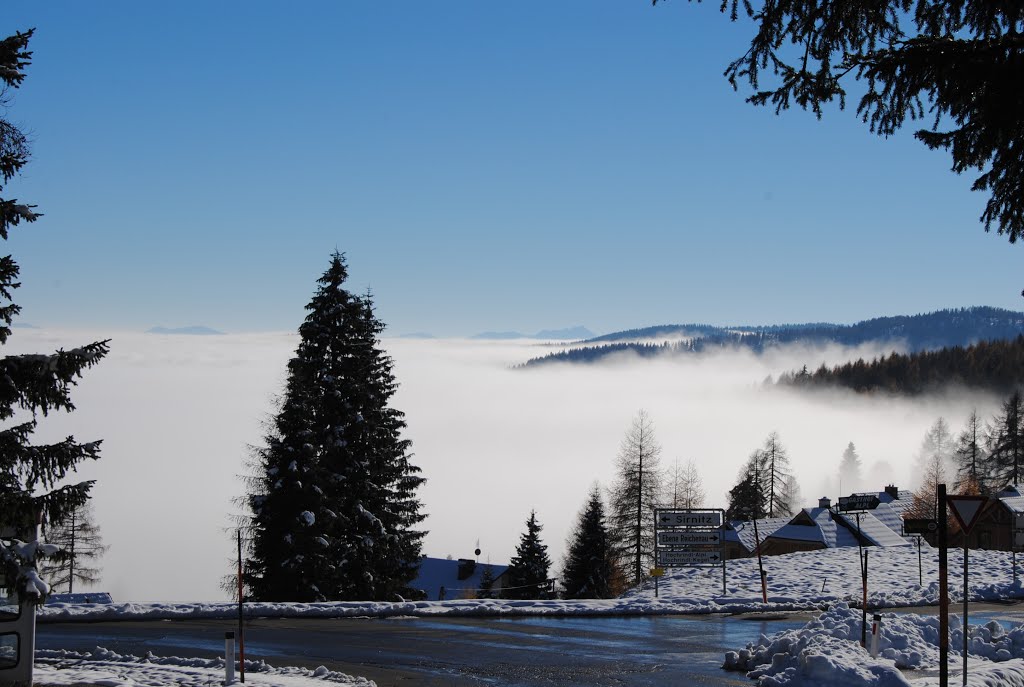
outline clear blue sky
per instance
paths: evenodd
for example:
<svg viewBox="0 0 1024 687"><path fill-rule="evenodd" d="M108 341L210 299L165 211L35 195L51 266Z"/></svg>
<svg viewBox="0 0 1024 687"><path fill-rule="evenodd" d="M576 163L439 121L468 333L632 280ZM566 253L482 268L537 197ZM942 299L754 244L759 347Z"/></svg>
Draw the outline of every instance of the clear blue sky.
<svg viewBox="0 0 1024 687"><path fill-rule="evenodd" d="M583 324L598 332L667 322L762 323L855 319L978 304L1024 309L1019 247L983 230L977 220L985 198L949 170L948 154L928 151L907 132L887 141L872 135L851 110L828 112L822 122L798 110L781 115L745 104L720 75L729 60L745 51L750 27L730 24L713 3L694 5L678 0L653 7L645 0L518 0L514 2L8 2L3 33L36 26L33 66L6 115L33 133L35 157L8 193L38 204L45 218L15 231L7 247L23 265L22 320L39 325L126 328L203 324L228 331L294 329L332 250L348 253L353 289L372 288L389 331L459 335L494 329L532 330Z"/></svg>

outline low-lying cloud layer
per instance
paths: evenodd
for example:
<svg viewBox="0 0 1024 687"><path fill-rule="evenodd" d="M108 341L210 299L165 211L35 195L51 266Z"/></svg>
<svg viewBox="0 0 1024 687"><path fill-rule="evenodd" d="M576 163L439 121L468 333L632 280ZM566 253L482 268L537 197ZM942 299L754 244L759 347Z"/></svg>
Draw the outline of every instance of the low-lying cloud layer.
<svg viewBox="0 0 1024 687"><path fill-rule="evenodd" d="M554 365L520 371L510 367L546 351L534 342L388 339L383 343L394 359L399 388L392 405L405 413L416 459L428 480L421 493L427 518L426 555L471 557L478 540L486 561L508 563L531 509L536 509L553 560L560 561L566 537L592 483L610 484L620 440L640 407L650 414L663 449L662 466L693 458L701 468L710 506L721 507L743 461L771 431L778 431L802 488L804 505L814 505L835 472L846 443L854 441L875 489L892 480L899 486L914 486L911 468L923 435L938 416L945 416L955 433L974 406L987 419L1000 399L958 391L926 398L861 397L846 391L808 394L762 386L766 375L890 351L892 346L857 349L785 349L757 357L745 350L640 361L628 355L595 365ZM104 439L102 459L79 470L80 478L97 480L93 505L109 550L103 559L103 587L120 600L202 601L224 599L219 580L230 571L233 499L241 494L248 445L258 443L275 394L283 388L285 364L297 344L297 335L277 333L192 337L124 333L114 335L110 358L86 373L74 395L76 413L42 419L36 440L52 440L73 432L79 440ZM46 351L108 337L109 333L17 330L3 353Z"/></svg>

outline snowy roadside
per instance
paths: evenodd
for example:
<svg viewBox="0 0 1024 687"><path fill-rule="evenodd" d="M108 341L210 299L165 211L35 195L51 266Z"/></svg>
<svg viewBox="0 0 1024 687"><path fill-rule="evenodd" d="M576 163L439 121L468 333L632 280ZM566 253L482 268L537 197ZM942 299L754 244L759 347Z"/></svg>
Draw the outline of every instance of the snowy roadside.
<svg viewBox="0 0 1024 687"><path fill-rule="evenodd" d="M838 548L763 558L768 582L768 603L763 605L756 558L728 561L726 594L722 593L721 568L672 568L660 582L657 599L651 582L617 599L603 600L524 600L470 599L406 602L245 603L245 617L367 617L428 616L625 615L725 613L776 611L822 610L836 602L860 603L861 583L857 548ZM869 606L879 609L937 604L937 551L926 547L923 553L923 585L918 585L918 560L916 547L869 548ZM237 618L238 607L231 603L122 603L118 604L51 604L40 609L39 622ZM971 551L971 600L1024 599L1024 582L1012 580L1011 553L993 551ZM951 600L961 599L956 572L962 564L961 551L952 549L949 556Z"/></svg>
<svg viewBox="0 0 1024 687"><path fill-rule="evenodd" d="M103 687L163 687L170 684L179 687L206 687L223 684L225 676L223 658L213 659L122 655L97 647L94 651L85 653L59 650L36 650L33 684L39 687L54 687L92 685ZM260 687L375 687L374 681L329 670L322 666L313 670L298 667L274 668L261 661L246 661L246 684Z"/></svg>
<svg viewBox="0 0 1024 687"><path fill-rule="evenodd" d="M883 613L878 643L878 658L873 658L859 643L861 632L861 611L841 602L801 628L761 637L742 650L726 653L725 669L743 671L761 687L792 687L861 685L876 687L921 687L938 684L938 677L912 677L915 671L937 672L939 664L939 619L935 616ZM979 686L1024 686L1024 624L1007 630L994 620L985 624L968 626L968 684ZM961 684L963 634L960 616L950 615L949 672L952 684Z"/></svg>

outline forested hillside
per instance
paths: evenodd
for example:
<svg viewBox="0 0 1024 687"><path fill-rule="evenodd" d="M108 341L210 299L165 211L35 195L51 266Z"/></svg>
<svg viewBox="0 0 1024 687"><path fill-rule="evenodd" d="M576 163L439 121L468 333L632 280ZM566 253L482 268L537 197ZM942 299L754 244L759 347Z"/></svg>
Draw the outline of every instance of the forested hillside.
<svg viewBox="0 0 1024 687"><path fill-rule="evenodd" d="M973 307L906 316L879 317L849 325L821 323L778 325L722 327L695 324L683 325L666 325L622 331L587 340L579 346L527 361L527 366L553 362L595 362L608 355L630 351L643 357L665 354L690 354L717 348L744 347L759 353L769 347L792 343L857 345L873 341L893 342L912 353L968 345L981 341L1012 340L1024 333L1024 313L989 307ZM680 338L676 341L650 342L643 339L663 339Z"/></svg>
<svg viewBox="0 0 1024 687"><path fill-rule="evenodd" d="M966 347L956 346L930 351L921 351L910 354L895 353L867 362L862 359L831 368L823 366L813 373L806 369L782 375L776 383L782 385L805 387L841 386L860 392L883 391L907 394L919 394L949 385L960 385L1006 393L1011 392L1024 384L1024 336L1019 336L1012 340L982 341Z"/></svg>

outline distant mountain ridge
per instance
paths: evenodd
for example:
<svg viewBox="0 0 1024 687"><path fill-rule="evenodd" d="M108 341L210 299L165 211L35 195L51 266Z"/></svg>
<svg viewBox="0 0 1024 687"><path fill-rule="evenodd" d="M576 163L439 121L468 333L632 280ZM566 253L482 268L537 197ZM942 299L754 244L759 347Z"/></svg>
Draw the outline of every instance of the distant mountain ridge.
<svg viewBox="0 0 1024 687"><path fill-rule="evenodd" d="M644 357L666 354L687 354L730 347L743 347L759 352L771 347L790 343L858 345L872 341L903 341L909 352L932 350L954 346L966 346L979 341L1010 340L1024 334L1024 313L985 306L950 309L915 315L879 317L848 325L825 323L720 327L703 324L661 325L612 333L583 341L580 346L527 361L526 366L555 362L594 362L612 354L630 351ZM641 340L678 337L678 341L654 343Z"/></svg>
<svg viewBox="0 0 1024 687"><path fill-rule="evenodd" d="M152 327L145 332L152 334L189 335L223 335L223 332L205 326L197 325L175 328L170 328L159 326Z"/></svg>
<svg viewBox="0 0 1024 687"><path fill-rule="evenodd" d="M566 340L582 340L591 339L596 335L584 326L575 326L567 328L551 330L542 330L534 334L525 334L515 331L493 332L485 332L474 335L472 339L495 340L510 340L526 338L533 339Z"/></svg>

